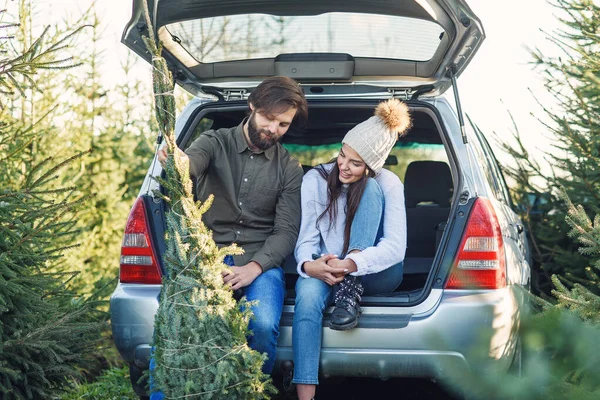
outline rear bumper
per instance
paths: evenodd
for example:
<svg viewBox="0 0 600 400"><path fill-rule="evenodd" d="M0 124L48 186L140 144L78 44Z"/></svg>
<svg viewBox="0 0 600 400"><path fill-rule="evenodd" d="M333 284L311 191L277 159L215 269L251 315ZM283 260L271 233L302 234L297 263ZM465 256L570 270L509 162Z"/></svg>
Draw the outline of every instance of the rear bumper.
<svg viewBox="0 0 600 400"><path fill-rule="evenodd" d="M323 331L320 367L320 376L368 377L385 379L399 377L419 377L440 378L446 376L446 371L459 372L482 361L495 364L499 369L508 369L512 361L517 343L517 332L521 316L522 300L510 287L505 289L473 292L453 290L439 291L439 300L428 311L420 305L414 308L411 316L411 308L387 308L363 307L363 314L376 319L379 313L387 322L391 318L403 319L408 317L408 323L400 327L389 327L377 328L371 320L365 328L360 326L350 331L334 331L324 326ZM275 369L281 373L281 361L293 360L292 339L292 327L287 319L282 321ZM285 312L291 312L294 308L286 306ZM432 291L430 298L438 295Z"/></svg>
<svg viewBox="0 0 600 400"><path fill-rule="evenodd" d="M328 348L321 351L321 362L320 375L325 378L334 377L373 377L384 379L397 377L416 378L442 378L449 375L446 371L452 370L454 374L469 370L469 364L463 355L457 352L446 351L408 350L375 350L370 348L358 349ZM281 361L293 359L293 352L291 347L278 347L276 366Z"/></svg>
<svg viewBox="0 0 600 400"><path fill-rule="evenodd" d="M465 291L434 290L425 302L415 307L364 307L363 319L365 323L350 331L339 332L324 326L320 367L320 374L325 377L368 377L384 379L398 377L423 377L442 378L450 368L454 373L474 364L469 355L476 353L503 368L508 368L513 357L517 341L517 330L521 316L522 300L509 288L499 290L475 292ZM125 360L141 369L147 369L153 332L154 316L158 307L159 285L120 285L111 298L111 312L113 336L117 348ZM275 367L275 373L281 372L281 361L293 359L291 318L284 316L293 313L293 306L285 306L280 331ZM479 346L474 353L474 344Z"/></svg>
<svg viewBox="0 0 600 400"><path fill-rule="evenodd" d="M138 368L147 369L154 328L154 319L159 303L158 299L162 285L149 285L119 284L110 299L110 308L112 335L116 347L122 356L127 362L135 364Z"/></svg>

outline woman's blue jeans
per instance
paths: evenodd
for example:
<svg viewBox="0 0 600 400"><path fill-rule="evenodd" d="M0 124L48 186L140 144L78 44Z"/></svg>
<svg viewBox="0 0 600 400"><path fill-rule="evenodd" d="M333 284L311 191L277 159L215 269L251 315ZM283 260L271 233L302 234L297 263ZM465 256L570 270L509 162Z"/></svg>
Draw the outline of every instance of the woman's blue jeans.
<svg viewBox="0 0 600 400"><path fill-rule="evenodd" d="M297 384L318 384L318 373L322 336L322 324L324 310L332 303L333 293L333 287L318 279L300 277L296 284L296 293L292 337L294 357L294 375L293 382ZM369 179L352 224L350 237L349 250L362 250L375 244L382 235L383 227L384 196L380 187L374 179ZM376 274L366 275L361 277L365 295L391 293L398 287L402 280L403 272L403 263L399 263ZM322 249L321 253L325 253L327 249Z"/></svg>

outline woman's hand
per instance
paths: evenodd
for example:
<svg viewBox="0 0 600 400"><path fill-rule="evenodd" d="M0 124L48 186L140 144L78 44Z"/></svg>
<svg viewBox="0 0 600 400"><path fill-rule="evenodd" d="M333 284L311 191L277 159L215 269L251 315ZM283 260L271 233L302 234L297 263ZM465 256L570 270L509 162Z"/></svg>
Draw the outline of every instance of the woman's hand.
<svg viewBox="0 0 600 400"><path fill-rule="evenodd" d="M337 269L341 269L345 271L346 271L342 276L343 279L343 276L349 273L356 272L357 270L357 266L355 262L351 259L348 258L341 260L337 258L333 258L335 259L330 259L327 263L329 266Z"/></svg>
<svg viewBox="0 0 600 400"><path fill-rule="evenodd" d="M348 273L348 270L342 267L335 267L327 264L332 260L337 259L337 256L332 254L327 254L313 261L305 262L303 266L306 273L309 276L323 281L331 286L337 284L343 280L344 275Z"/></svg>

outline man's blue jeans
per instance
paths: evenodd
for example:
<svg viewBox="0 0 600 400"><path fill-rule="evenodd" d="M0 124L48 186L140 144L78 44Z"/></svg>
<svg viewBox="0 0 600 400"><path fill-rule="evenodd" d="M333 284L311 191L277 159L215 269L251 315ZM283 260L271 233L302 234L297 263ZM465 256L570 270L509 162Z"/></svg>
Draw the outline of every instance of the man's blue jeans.
<svg viewBox="0 0 600 400"><path fill-rule="evenodd" d="M318 279L300 277L296 284L296 293L292 337L294 357L294 375L293 382L297 384L318 384L318 372L321 348L323 312L332 303L333 293L333 287ZM350 237L349 250L362 250L375 244L382 235L384 202L383 194L380 187L374 179L369 179L352 224ZM376 274L362 276L361 280L364 288L364 294L369 295L393 292L402 281L403 269L402 262ZM321 253L327 253L327 249L321 249Z"/></svg>
<svg viewBox="0 0 600 400"><path fill-rule="evenodd" d="M280 267L274 267L262 273L248 286L244 288L244 293L248 301L258 300L258 304L254 305L252 309L254 317L249 324L249 329L253 332L248 338L249 347L261 353L266 353L268 358L263 365L262 370L265 374L270 374L273 369L275 360L277 341L279 334L279 324L282 312L285 291L284 270ZM161 392L153 392L150 396L152 400L159 400L165 398ZM228 255L225 260L226 265L233 265L233 261ZM151 358L150 367L151 372L154 368L155 364L154 358ZM149 385L152 389L152 378Z"/></svg>
<svg viewBox="0 0 600 400"><path fill-rule="evenodd" d="M266 353L268 358L263 365L262 370L265 374L270 374L274 368L277 342L279 335L279 325L282 312L285 293L285 281L284 272L281 267L274 267L264 272L260 275L248 286L244 288L246 298L250 301L257 300L259 303L252 307L254 317L249 324L249 328L253 333L248 338L249 347L261 353Z"/></svg>
<svg viewBox="0 0 600 400"><path fill-rule="evenodd" d="M268 358L263 365L262 371L269 375L273 370L276 352L277 340L279 336L279 324L281 316L285 294L285 276L282 267L274 267L260 274L251 284L244 288L244 294L248 301L256 301L259 303L252 307L254 317L250 320L248 328L252 333L248 338L248 343L249 347L261 353L266 353ZM225 265L234 266L233 256L226 256L224 261Z"/></svg>

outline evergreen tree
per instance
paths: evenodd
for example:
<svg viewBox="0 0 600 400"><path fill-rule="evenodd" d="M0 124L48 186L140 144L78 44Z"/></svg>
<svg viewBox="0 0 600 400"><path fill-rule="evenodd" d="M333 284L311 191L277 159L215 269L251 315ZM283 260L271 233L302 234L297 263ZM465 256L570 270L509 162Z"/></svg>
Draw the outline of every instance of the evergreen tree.
<svg viewBox="0 0 600 400"><path fill-rule="evenodd" d="M76 234L74 227L75 211L85 199L75 196L76 188L56 185L57 175L75 160L81 158L82 153L56 163L51 157L38 162L34 161L32 143L47 133L37 124L26 124L16 112L15 101L37 87L36 68L72 68L75 63L68 58L60 58L70 37L79 31L73 31L58 39L48 42L46 30L20 53L10 40L13 34L1 32L0 45L0 84L5 102L0 112L0 160L3 170L0 180L0 396L4 399L25 399L50 398L70 386L73 378L78 377L80 368L88 363L89 350L95 347L104 324L92 301L81 298L66 287L73 274L51 272L61 261L61 253L73 247ZM0 23L0 27L18 29L18 25Z"/></svg>
<svg viewBox="0 0 600 400"><path fill-rule="evenodd" d="M80 173L74 182L82 193L90 196L90 206L79 214L78 227L86 239L78 249L68 254L69 264L76 266L79 273L73 283L78 289L88 293L94 292L106 299L114 289L118 272L121 239L127 216L143 180L153 153L153 146L149 138L152 125L147 116L151 105L147 100L150 87L142 84L131 72L133 65L131 58L122 65L125 78L131 78L127 85L123 84L113 89L107 87L101 80L100 68L103 62L103 54L99 44L103 29L95 9L91 7L85 19L89 26L79 43L86 43L86 52L79 56L83 65L64 79L62 85L69 93L67 118L62 125L63 132L68 135L72 148L79 150L90 148L93 152L81 164ZM59 142L57 146L65 146Z"/></svg>
<svg viewBox="0 0 600 400"><path fill-rule="evenodd" d="M536 67L541 69L547 91L557 100L557 110L541 104L550 122L545 125L554 144L554 150L544 156L551 167L550 173L542 169L519 139L516 131L517 144L513 146L505 144L504 148L513 156L514 165L505 165L505 172L518 183L514 191L517 204L530 204L523 217L531 233L537 272L533 287L537 292L549 294L552 288L551 276L557 274L572 283L578 282L592 288L598 285L597 277L588 275L589 261L578 252L578 243L567 235L569 228L565 219L568 212L560 196L560 187L564 188L569 198L593 216L600 213L600 105L600 36L598 32L600 24L600 4L590 0L555 0L555 4L564 16L561 20L564 28L550 39L564 52L559 58L546 57L539 49L533 53ZM530 201L532 194L543 201L533 208Z"/></svg>
<svg viewBox="0 0 600 400"><path fill-rule="evenodd" d="M155 389L159 389L169 398L242 399L267 399L274 389L267 375L261 371L265 356L249 348L246 341L248 323L252 314L248 304L243 298L239 305L234 299L231 291L223 282L221 273L227 268L222 261L226 255L240 254L242 250L235 246L218 249L212 238L212 234L202 222L202 215L211 205L212 197L201 205L194 202L188 164L178 154L174 136L175 108L172 77L165 60L161 56L161 45L156 43L146 3L146 28L149 34L144 40L152 58L156 117L160 131L167 145L166 179L157 178L168 194L162 198L168 202L170 208L166 215L166 250L164 261L166 272L160 297L160 303L155 320L155 353L156 369L151 373Z"/></svg>
<svg viewBox="0 0 600 400"><path fill-rule="evenodd" d="M579 253L587 259L591 259L590 266L588 266L586 271L590 277L591 275L597 284L596 291L592 291L586 286L576 283L571 287L565 286L557 276L553 276L553 281L556 289L552 292L559 300L559 307L567 308L571 310L584 320L591 321L600 324L600 296L596 293L600 293L600 283L598 283L598 273L600 273L600 214L596 214L593 222L587 214L585 210L581 205L575 206L564 192L561 193L568 207L568 212L566 221L571 228L568 234L570 238L574 239L580 246Z"/></svg>
<svg viewBox="0 0 600 400"><path fill-rule="evenodd" d="M101 75L101 69L106 62L100 41L105 31L93 5L74 19L70 18L63 23L47 28L46 41L51 44L67 34L68 26L85 26L78 34L70 37L69 46L81 49L76 54L78 68L64 69L42 69L37 72L36 90L25 89L27 96L16 99L7 106L24 123L32 124L44 117L37 125L48 133L32 141L29 147L32 162L38 162L49 156L67 156L73 152L92 149L92 154L78 161L78 174L66 174L59 170L59 181L67 185L76 185L81 194L89 198L88 206L79 211L77 225L83 239L80 246L65 254L64 269L78 272L71 282L71 287L81 292L107 299L117 282L121 239L128 213L141 185L153 153L154 129L152 120L147 117L151 109L150 87L133 72L134 63L131 57L123 62L123 81L113 87L108 85ZM21 23L11 43L18 48L28 48L31 36L44 21L44 14L39 11L41 6L29 0L21 0L18 5Z"/></svg>

